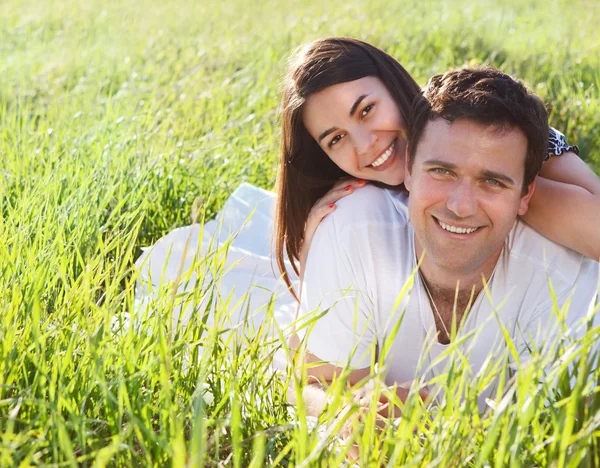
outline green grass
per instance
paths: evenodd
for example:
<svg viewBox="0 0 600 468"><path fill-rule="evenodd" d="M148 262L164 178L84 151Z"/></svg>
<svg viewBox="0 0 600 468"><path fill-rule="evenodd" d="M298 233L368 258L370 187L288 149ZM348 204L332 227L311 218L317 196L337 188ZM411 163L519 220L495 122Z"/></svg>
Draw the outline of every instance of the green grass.
<svg viewBox="0 0 600 468"><path fill-rule="evenodd" d="M525 80L551 107L550 121L582 149L582 156L600 173L600 64L599 3L589 1L507 2L349 1L242 2L138 1L43 2L4 0L0 5L0 455L0 466L33 464L57 466L155 465L260 466L339 466L345 457L334 441L335 424L345 421L322 418L331 435L324 444L308 429L301 407L292 412L286 403L285 383L269 371L269 358L280 344L269 341L268 324L249 338L205 327L199 318L184 329L170 329L173 295L166 291L135 327L118 327L133 310L134 261L141 249L175 227L188 224L196 204L209 219L243 180L271 190L275 181L278 140L278 89L287 53L306 40L329 35L350 35L370 41L392 53L422 84L431 75L464 64L490 63ZM496 399L495 410L480 418L474 406L477 385L469 386L458 360L447 381L448 396L437 413L410 398L399 426L376 430L373 412L358 420L355 406L340 415L353 423L362 464L454 466L598 466L600 423L599 371L586 372L596 364L586 353L599 336L593 329L578 343L561 342L558 349L535 354L532 363L517 373L514 387ZM332 387L332 414L347 396L342 382ZM577 385L569 389L570 358L579 366ZM217 259L198 263L198 272L220 268ZM540 361L558 358L547 376ZM234 305L218 305L218 315L224 318ZM490 370L488 376L507 370L502 366Z"/></svg>

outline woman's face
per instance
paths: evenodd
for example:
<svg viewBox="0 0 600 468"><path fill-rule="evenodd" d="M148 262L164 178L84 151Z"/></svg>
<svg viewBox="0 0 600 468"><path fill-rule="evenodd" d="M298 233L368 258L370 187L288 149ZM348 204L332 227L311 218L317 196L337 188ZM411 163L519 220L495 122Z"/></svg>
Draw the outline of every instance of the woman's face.
<svg viewBox="0 0 600 468"><path fill-rule="evenodd" d="M356 80L331 86L308 97L304 106L302 117L306 129L336 165L349 174L357 178L381 182L390 185L400 185L404 180L404 167L406 143L406 125L396 104L381 80L373 75Z"/></svg>

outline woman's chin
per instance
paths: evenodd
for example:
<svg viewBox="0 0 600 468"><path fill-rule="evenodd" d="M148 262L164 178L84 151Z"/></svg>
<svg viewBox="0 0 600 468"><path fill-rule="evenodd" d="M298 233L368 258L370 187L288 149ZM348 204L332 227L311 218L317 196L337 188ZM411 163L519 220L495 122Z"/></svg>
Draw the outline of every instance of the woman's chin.
<svg viewBox="0 0 600 468"><path fill-rule="evenodd" d="M376 174L370 179L374 182L376 182L390 186L396 186L401 185L404 181L405 177L404 176L404 171L390 170L391 171L386 171L379 174Z"/></svg>

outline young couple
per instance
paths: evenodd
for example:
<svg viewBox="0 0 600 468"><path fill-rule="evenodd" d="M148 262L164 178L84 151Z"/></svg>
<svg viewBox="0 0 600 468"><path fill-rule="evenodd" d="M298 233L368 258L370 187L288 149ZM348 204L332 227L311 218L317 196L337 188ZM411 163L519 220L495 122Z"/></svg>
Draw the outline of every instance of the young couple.
<svg viewBox="0 0 600 468"><path fill-rule="evenodd" d="M290 67L283 93L281 158L276 197L246 184L233 194L216 222L175 230L140 257L140 299L145 300L160 281L176 280L196 253L195 245L205 247L211 234L226 236L242 226L254 206L257 211L232 243L229 253L233 267L220 281L221 294L244 294L252 283L277 291L277 279L267 270L269 209L276 203L276 259L287 285L292 287L295 273L303 273L299 313L328 309L307 338L308 360L329 362L310 369L319 380L330 380L342 364L349 362L355 370L350 378L357 381L369 373L370 350L381 346L402 313L402 321L388 358L388 384L412 381L423 362L433 362L454 337L452 329L464 334L479 329L478 338L464 341L474 373L501 341L500 321L522 348L533 337L543 341L539 330L551 322L552 306L547 284L550 277L560 306L571 297L570 324L590 311L597 291L600 250L600 181L557 132L548 128L546 111L542 102L511 77L492 69L454 71L432 78L423 92L396 60L374 46L353 39L333 38L314 41L304 48ZM281 323L292 321L295 302L286 291L278 297ZM254 308L267 302L264 288L258 288L249 296ZM416 270L412 291L397 308L394 303ZM193 312L186 309L184 323Z"/></svg>

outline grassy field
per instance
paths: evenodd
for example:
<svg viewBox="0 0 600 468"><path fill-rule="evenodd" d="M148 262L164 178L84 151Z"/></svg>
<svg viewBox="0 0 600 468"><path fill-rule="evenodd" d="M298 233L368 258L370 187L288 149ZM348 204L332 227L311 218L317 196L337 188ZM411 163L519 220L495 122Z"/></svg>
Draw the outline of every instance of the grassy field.
<svg viewBox="0 0 600 468"><path fill-rule="evenodd" d="M600 466L600 374L588 350L600 333L592 329L580 343L561 342L535 356L517 375L513 388L498 396L485 417L478 414L475 403L477 386L506 367L492 369L473 386L466 386L469 373L458 364L446 381L447 394L464 394L462 399L448 397L435 412L410 398L400 423L377 430L373 411L359 419L353 405L335 419L324 415L320 435L309 429L303 407L293 412L286 403L285 384L270 373L269 361L279 342L266 339L268 326L247 339L203 327L200 318L182 330L171 328L172 294L165 293L138 327L120 327L133 309L134 261L144 247L175 227L189 224L195 206L210 219L229 195L244 180L271 190L275 181L278 141L278 91L286 56L297 45L320 36L349 35L372 42L395 56L423 84L430 75L461 65L490 63L525 80L551 106L550 122L581 147L583 157L600 174L600 3L591 1L415 1L350 0L340 3L309 0L288 2L268 0L252 5L243 1L58 1L2 0L0 8L0 466L153 466L342 466L346 449L335 440L336 425L351 424L363 465L456 466ZM340 382L332 387L332 415L347 396ZM198 269L219 268L217 261L201 263ZM574 368L578 383L568 386Z"/></svg>

